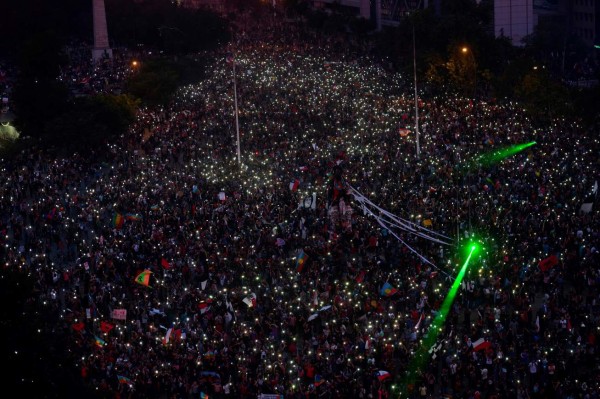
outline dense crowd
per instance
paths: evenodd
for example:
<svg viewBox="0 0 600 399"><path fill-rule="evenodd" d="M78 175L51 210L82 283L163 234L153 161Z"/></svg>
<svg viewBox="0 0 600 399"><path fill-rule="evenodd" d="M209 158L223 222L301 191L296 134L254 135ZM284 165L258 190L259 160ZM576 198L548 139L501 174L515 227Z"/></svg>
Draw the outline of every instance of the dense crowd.
<svg viewBox="0 0 600 399"><path fill-rule="evenodd" d="M597 398L600 388L596 339L600 325L598 211L580 206L593 202L599 177L597 136L566 119L537 127L518 106L457 97L423 98L419 101L421 156L415 157L414 102L406 79L326 42L317 47L296 42L244 40L243 36L209 68L207 80L181 89L166 109L142 109L128 134L109 146L109 159L99 164L92 155L57 158L32 150L2 164L0 253L7 268L26 268L36 275L39 306L61 316L55 322L71 335L69 360L80 368L82 378L106 397L168 398L227 397L250 398L262 394L281 394L285 397L372 398L397 397L410 364L465 258L457 247L476 236L486 249L474 259L420 378L408 386L410 397L495 398ZM440 245L392 227L385 228L356 201L356 191L390 213L449 237L453 245ZM477 163L478 155L532 140L535 146L489 166ZM235 65L239 113L241 164L237 161L232 61ZM80 82L83 71L74 71L69 78Z"/></svg>
<svg viewBox="0 0 600 399"><path fill-rule="evenodd" d="M90 56L91 46L74 40L66 46L64 52L68 62L68 66L61 69L58 80L65 84L72 96L79 96L106 93L119 94L126 80L137 67L137 56L147 55L148 51L136 51L125 48L112 48L112 57L106 56L94 61Z"/></svg>

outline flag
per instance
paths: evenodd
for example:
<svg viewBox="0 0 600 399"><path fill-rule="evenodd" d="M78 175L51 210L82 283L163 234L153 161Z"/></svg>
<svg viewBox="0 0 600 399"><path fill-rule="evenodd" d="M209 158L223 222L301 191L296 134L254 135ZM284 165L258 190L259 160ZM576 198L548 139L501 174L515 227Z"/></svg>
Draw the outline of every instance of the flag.
<svg viewBox="0 0 600 399"><path fill-rule="evenodd" d="M415 326L415 330L418 331L420 327L420 325L423 319L423 313L421 313L420 317L416 325Z"/></svg>
<svg viewBox="0 0 600 399"><path fill-rule="evenodd" d="M386 379L391 377L390 373L386 371L382 370L380 370L375 373L375 375L379 381L383 381Z"/></svg>
<svg viewBox="0 0 600 399"><path fill-rule="evenodd" d="M380 295L383 296L389 297L397 293L398 291L397 289L392 286L387 281L382 287L380 291Z"/></svg>
<svg viewBox="0 0 600 399"><path fill-rule="evenodd" d="M126 213L125 215L125 219L131 221L138 221L142 219L142 216L138 214L130 213Z"/></svg>
<svg viewBox="0 0 600 399"><path fill-rule="evenodd" d="M483 338L481 338L476 341L472 342L473 350L476 351L484 350L490 347L491 345L491 343Z"/></svg>
<svg viewBox="0 0 600 399"><path fill-rule="evenodd" d="M220 201L224 201L226 200L226 196L225 192L219 192L218 197L218 198Z"/></svg>
<svg viewBox="0 0 600 399"><path fill-rule="evenodd" d="M169 328L163 340L163 344L168 344L170 340L177 341L181 339L182 334L182 330L180 329Z"/></svg>
<svg viewBox="0 0 600 399"><path fill-rule="evenodd" d="M199 309L201 314L203 314L209 311L211 307L211 305L207 302L200 302L198 306Z"/></svg>
<svg viewBox="0 0 600 399"><path fill-rule="evenodd" d="M400 127L398 130L398 132L401 137L405 137L409 135L410 134L410 130L408 128Z"/></svg>
<svg viewBox="0 0 600 399"><path fill-rule="evenodd" d="M316 387L320 385L325 382L322 376L318 374L316 374L315 377L314 386Z"/></svg>
<svg viewBox="0 0 600 399"><path fill-rule="evenodd" d="M163 339L163 344L168 344L169 341L173 330L173 328L169 328L166 333L165 337Z"/></svg>
<svg viewBox="0 0 600 399"><path fill-rule="evenodd" d="M586 213L586 214L591 212L593 208L593 203L589 202L591 203L583 203L580 208L580 212L582 213Z"/></svg>
<svg viewBox="0 0 600 399"><path fill-rule="evenodd" d="M105 346L106 344L106 342L104 340L97 336L95 336L95 345L101 348Z"/></svg>
<svg viewBox="0 0 600 399"><path fill-rule="evenodd" d="M319 313L316 313L312 314L312 315L308 317L307 322L309 322L315 319L319 316Z"/></svg>
<svg viewBox="0 0 600 399"><path fill-rule="evenodd" d="M299 186L299 181L298 179L294 179L289 185L289 189L293 192L297 191L297 190Z"/></svg>
<svg viewBox="0 0 600 399"><path fill-rule="evenodd" d="M308 255L301 249L296 259L296 269L298 273L302 272L302 271L307 259L308 259Z"/></svg>
<svg viewBox="0 0 600 399"><path fill-rule="evenodd" d="M135 278L135 282L144 286L149 287L149 283L151 271L147 269L138 274L139 275Z"/></svg>
<svg viewBox="0 0 600 399"><path fill-rule="evenodd" d="M559 263L558 257L556 255L552 255L540 261L538 265L541 271L545 272L553 267Z"/></svg>
<svg viewBox="0 0 600 399"><path fill-rule="evenodd" d="M361 270L358 274L355 280L358 283L362 283L364 280L366 273L366 271L365 270Z"/></svg>
<svg viewBox="0 0 600 399"><path fill-rule="evenodd" d="M226 298L225 301L226 309L233 314L234 313L234 309L231 302Z"/></svg>
<svg viewBox="0 0 600 399"><path fill-rule="evenodd" d="M112 222L112 226L117 229L121 229L123 225L124 221L124 219L122 215L120 213L116 212L113 217Z"/></svg>
<svg viewBox="0 0 600 399"><path fill-rule="evenodd" d="M132 380L127 377L121 375L117 375L118 380L119 384L128 384L128 385L132 384Z"/></svg>
<svg viewBox="0 0 600 399"><path fill-rule="evenodd" d="M56 207L53 207L48 213L46 216L48 220L52 220L54 219L56 215L57 209Z"/></svg>
<svg viewBox="0 0 600 399"><path fill-rule="evenodd" d="M72 327L75 331L80 332L85 329L85 323L83 322L80 322L73 324Z"/></svg>
<svg viewBox="0 0 600 399"><path fill-rule="evenodd" d="M166 314L160 310L156 308L152 308L149 312L150 317L151 316L155 316L153 315L159 314L165 316L166 316Z"/></svg>
<svg viewBox="0 0 600 399"><path fill-rule="evenodd" d="M201 289L204 290L205 290L208 280L205 280L201 282Z"/></svg>
<svg viewBox="0 0 600 399"><path fill-rule="evenodd" d="M127 314L127 310L125 309L114 309L111 316L113 319L122 320L126 320Z"/></svg>
<svg viewBox="0 0 600 399"><path fill-rule="evenodd" d="M105 321L101 321L100 328L101 331L105 333L107 333L111 331L114 327L115 326Z"/></svg>
<svg viewBox="0 0 600 399"><path fill-rule="evenodd" d="M256 294L252 293L251 294L243 299L243 302L247 304L250 307L256 307Z"/></svg>
<svg viewBox="0 0 600 399"><path fill-rule="evenodd" d="M161 259L161 266L166 270L170 270L172 266L171 265L164 257L162 258Z"/></svg>
<svg viewBox="0 0 600 399"><path fill-rule="evenodd" d="M200 399L209 399L209 395L203 392L201 392L200 395Z"/></svg>

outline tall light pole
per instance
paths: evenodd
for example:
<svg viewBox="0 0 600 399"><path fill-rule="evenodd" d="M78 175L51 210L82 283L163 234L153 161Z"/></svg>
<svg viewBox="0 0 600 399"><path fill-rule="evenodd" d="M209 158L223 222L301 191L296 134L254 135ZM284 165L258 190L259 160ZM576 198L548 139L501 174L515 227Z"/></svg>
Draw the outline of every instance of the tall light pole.
<svg viewBox="0 0 600 399"><path fill-rule="evenodd" d="M235 120L236 132L237 155L238 165L241 166L241 154L240 145L239 122L239 116L237 98L237 87L236 78L235 57L231 53L227 55L227 61L232 63L233 75L234 97Z"/></svg>
<svg viewBox="0 0 600 399"><path fill-rule="evenodd" d="M461 53L466 56L470 57L470 63L472 67L473 71L472 83L473 87L473 98L475 98L477 86L477 67L474 55L472 51L467 46L463 46L461 49Z"/></svg>
<svg viewBox="0 0 600 399"><path fill-rule="evenodd" d="M237 88L236 79L235 58L232 63L233 67L233 73L234 93L234 97L235 117L236 129L237 151L237 155L238 165L241 166L241 155L240 144L239 121L239 116L237 98Z"/></svg>
<svg viewBox="0 0 600 399"><path fill-rule="evenodd" d="M418 160L420 157L419 126L418 98L417 85L416 53L416 46L415 31L414 20L413 23L412 29L413 41L413 64L414 86L415 113L415 127L416 149L416 156Z"/></svg>
<svg viewBox="0 0 600 399"><path fill-rule="evenodd" d="M415 129L416 151L416 158L419 159L420 157L420 141L419 122L418 103L417 80L416 55L416 45L415 24L413 18L412 23L413 54L413 67L414 89L415 113ZM411 1L411 5L414 7L409 7L407 0L405 0L405 4L406 8L411 14L412 17L415 11L420 8L421 0L415 1Z"/></svg>

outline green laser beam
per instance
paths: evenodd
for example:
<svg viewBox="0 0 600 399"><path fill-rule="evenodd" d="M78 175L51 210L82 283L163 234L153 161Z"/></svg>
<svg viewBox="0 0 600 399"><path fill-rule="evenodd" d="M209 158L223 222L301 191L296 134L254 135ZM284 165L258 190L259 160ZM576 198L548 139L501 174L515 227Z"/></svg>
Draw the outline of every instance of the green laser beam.
<svg viewBox="0 0 600 399"><path fill-rule="evenodd" d="M532 146L536 144L536 141L520 144L504 148L498 149L492 152L480 155L477 159L476 164L483 166L489 166L499 162Z"/></svg>
<svg viewBox="0 0 600 399"><path fill-rule="evenodd" d="M478 248L477 244L470 245L470 252L451 288L445 298L439 311L431 325L408 369L404 382L400 386L400 392L399 397L409 397L408 388L415 384L424 366L428 361L430 356L430 350L436 342L439 334L457 294L458 290L467 270L471 258L473 254Z"/></svg>

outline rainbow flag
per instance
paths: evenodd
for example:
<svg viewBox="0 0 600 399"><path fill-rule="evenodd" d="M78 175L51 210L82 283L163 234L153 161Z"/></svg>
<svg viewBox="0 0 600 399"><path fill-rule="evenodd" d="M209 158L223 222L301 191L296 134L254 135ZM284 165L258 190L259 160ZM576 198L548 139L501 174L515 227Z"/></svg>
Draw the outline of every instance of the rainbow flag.
<svg viewBox="0 0 600 399"><path fill-rule="evenodd" d="M142 216L138 214L130 213L126 213L125 215L125 219L131 221L138 221L142 219Z"/></svg>
<svg viewBox="0 0 600 399"><path fill-rule="evenodd" d="M123 217L120 213L116 212L113 217L112 222L112 226L117 229L121 229L123 225L125 219Z"/></svg>
<svg viewBox="0 0 600 399"><path fill-rule="evenodd" d="M104 340L97 336L95 336L95 342L96 346L100 347L101 348L105 346L106 344L106 342Z"/></svg>
<svg viewBox="0 0 600 399"><path fill-rule="evenodd" d="M149 287L149 282L151 271L147 269L138 274L139 275L135 278L135 282L144 286Z"/></svg>
<svg viewBox="0 0 600 399"><path fill-rule="evenodd" d="M121 384L132 384L132 383L131 379L121 375L117 375L118 381Z"/></svg>
<svg viewBox="0 0 600 399"><path fill-rule="evenodd" d="M388 297L393 295L397 293L398 291L397 289L387 282L385 282L380 291L380 295L383 296Z"/></svg>
<svg viewBox="0 0 600 399"><path fill-rule="evenodd" d="M298 273L302 272L304 265L306 262L308 258L308 255L301 249L296 259L296 269Z"/></svg>
<svg viewBox="0 0 600 399"><path fill-rule="evenodd" d="M201 392L200 395L200 399L209 399L209 395L205 394L207 393Z"/></svg>

